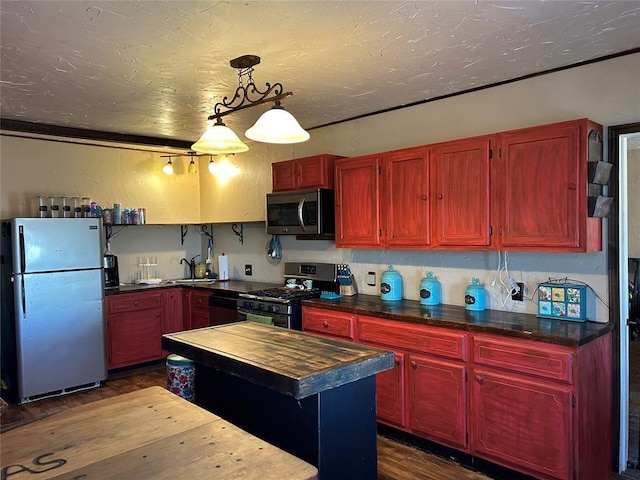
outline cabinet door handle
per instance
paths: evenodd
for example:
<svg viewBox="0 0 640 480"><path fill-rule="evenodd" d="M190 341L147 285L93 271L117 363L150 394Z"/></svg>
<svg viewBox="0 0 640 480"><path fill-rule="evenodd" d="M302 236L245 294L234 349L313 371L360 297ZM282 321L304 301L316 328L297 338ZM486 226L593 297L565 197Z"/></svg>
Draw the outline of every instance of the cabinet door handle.
<svg viewBox="0 0 640 480"><path fill-rule="evenodd" d="M475 379L478 383L482 385L483 383L483 379L480 375L476 375Z"/></svg>
<svg viewBox="0 0 640 480"><path fill-rule="evenodd" d="M157 317L155 318L159 318L160 317L160 313L158 311L155 316Z"/></svg>
<svg viewBox="0 0 640 480"><path fill-rule="evenodd" d="M568 185L569 190L576 190L576 188L577 188L575 183L569 183L569 187Z"/></svg>
<svg viewBox="0 0 640 480"><path fill-rule="evenodd" d="M442 194L438 194L437 193L436 198L440 200L443 199L443 195Z"/></svg>
<svg viewBox="0 0 640 480"><path fill-rule="evenodd" d="M417 363L415 361L411 361L411 366L413 369L417 369Z"/></svg>
<svg viewBox="0 0 640 480"><path fill-rule="evenodd" d="M328 326L329 326L327 321L323 321L323 326L324 328L328 328Z"/></svg>
<svg viewBox="0 0 640 480"><path fill-rule="evenodd" d="M134 306L137 306L138 305L138 301L134 301Z"/></svg>
<svg viewBox="0 0 640 480"><path fill-rule="evenodd" d="M428 197L426 196L428 195L425 194L421 195L421 199L424 201L426 201Z"/></svg>

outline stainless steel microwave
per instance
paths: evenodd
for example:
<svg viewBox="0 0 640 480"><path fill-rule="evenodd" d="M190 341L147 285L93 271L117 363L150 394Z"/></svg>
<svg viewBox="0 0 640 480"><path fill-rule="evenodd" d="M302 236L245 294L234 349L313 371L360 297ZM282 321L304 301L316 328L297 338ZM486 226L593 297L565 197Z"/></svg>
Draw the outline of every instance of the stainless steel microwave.
<svg viewBox="0 0 640 480"><path fill-rule="evenodd" d="M335 233L334 189L311 189L286 192L268 193L266 199L266 230L267 234L314 235L330 235Z"/></svg>

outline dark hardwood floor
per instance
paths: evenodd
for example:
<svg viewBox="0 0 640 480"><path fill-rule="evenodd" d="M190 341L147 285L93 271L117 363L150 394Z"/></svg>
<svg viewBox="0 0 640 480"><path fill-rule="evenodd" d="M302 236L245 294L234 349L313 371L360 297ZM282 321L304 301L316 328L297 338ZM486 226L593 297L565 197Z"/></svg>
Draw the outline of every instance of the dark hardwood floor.
<svg viewBox="0 0 640 480"><path fill-rule="evenodd" d="M43 399L20 406L10 405L0 412L0 431L5 432L69 408L102 399L156 385L166 386L166 375L163 363L109 374L109 379L102 387L73 393L58 397ZM443 457L426 452L385 435L378 435L378 480L385 480L501 480L506 477L501 475L489 476L473 471ZM612 479L624 477L611 476ZM509 478L518 478L513 476L509 475Z"/></svg>

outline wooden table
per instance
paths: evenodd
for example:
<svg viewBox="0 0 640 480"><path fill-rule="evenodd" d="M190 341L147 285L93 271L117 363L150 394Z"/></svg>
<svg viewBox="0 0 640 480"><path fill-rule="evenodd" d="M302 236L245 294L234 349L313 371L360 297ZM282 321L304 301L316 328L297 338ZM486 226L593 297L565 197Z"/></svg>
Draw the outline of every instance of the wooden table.
<svg viewBox="0 0 640 480"><path fill-rule="evenodd" d="M251 435L219 417L196 406L160 387L152 387L73 408L2 434L0 456L3 477L13 480L28 479L70 479L77 478L96 479L171 479L185 478L234 479L317 479L317 469L307 463Z"/></svg>
<svg viewBox="0 0 640 480"><path fill-rule="evenodd" d="M164 335L162 344L165 349L191 359L195 362L195 402L257 436L318 467L319 479L377 479L375 388L375 373L393 368L394 356L392 352L318 336L302 332L248 322L231 324Z"/></svg>

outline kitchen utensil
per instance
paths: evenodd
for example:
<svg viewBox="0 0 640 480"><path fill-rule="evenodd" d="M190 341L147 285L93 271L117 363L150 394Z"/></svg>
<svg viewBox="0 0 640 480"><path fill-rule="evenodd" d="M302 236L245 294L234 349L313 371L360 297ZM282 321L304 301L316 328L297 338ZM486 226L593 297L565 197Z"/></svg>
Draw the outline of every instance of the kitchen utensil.
<svg viewBox="0 0 640 480"><path fill-rule="evenodd" d="M392 265L390 265L389 270L384 272L381 277L381 300L390 301L401 300L403 292L403 281L399 272L395 271Z"/></svg>
<svg viewBox="0 0 640 480"><path fill-rule="evenodd" d="M485 309L485 297L486 293L483 286L478 278L472 278L472 283L468 285L465 291L465 308L468 310L477 311L481 311Z"/></svg>
<svg viewBox="0 0 640 480"><path fill-rule="evenodd" d="M431 271L428 271L426 277L421 280L420 287L420 304L425 305L437 305L440 303L441 295L441 289L440 282L436 278Z"/></svg>
<svg viewBox="0 0 640 480"><path fill-rule="evenodd" d="M266 256L268 261L271 265L275 265L279 264L282 258L282 249L279 238L279 235L272 235L271 240L267 243L266 248Z"/></svg>

